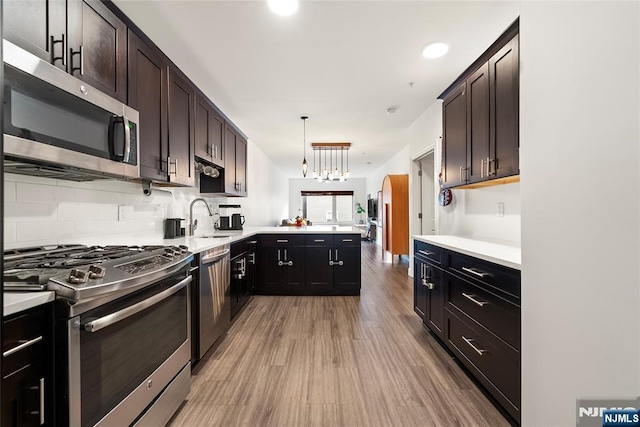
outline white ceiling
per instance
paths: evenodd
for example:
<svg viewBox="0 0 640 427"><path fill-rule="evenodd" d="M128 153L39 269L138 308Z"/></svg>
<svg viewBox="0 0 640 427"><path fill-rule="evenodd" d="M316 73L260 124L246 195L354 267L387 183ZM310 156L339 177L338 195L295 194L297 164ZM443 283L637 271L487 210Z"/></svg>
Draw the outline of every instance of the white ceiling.
<svg viewBox="0 0 640 427"><path fill-rule="evenodd" d="M519 1L486 2L482 1L301 1L297 14L289 17L277 16L270 11L266 1L114 0L116 4L176 63L257 146L290 177L301 177L303 126L300 116L308 114L306 142L349 142L353 144L349 160L352 176L361 177L378 168L407 143L407 128L465 68L499 36L519 14ZM445 57L433 60L424 59L420 54L425 45L436 41L448 42L450 49ZM390 106L398 107L395 115L384 112ZM311 162L312 155L307 148L307 160Z"/></svg>

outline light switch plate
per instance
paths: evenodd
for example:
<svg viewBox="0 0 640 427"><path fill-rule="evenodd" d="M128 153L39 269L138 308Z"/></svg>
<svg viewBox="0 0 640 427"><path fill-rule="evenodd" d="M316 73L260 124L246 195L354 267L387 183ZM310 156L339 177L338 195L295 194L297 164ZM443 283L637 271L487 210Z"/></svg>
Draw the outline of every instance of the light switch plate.
<svg viewBox="0 0 640 427"><path fill-rule="evenodd" d="M504 217L504 203L502 202L498 202L497 205L497 216L500 217Z"/></svg>

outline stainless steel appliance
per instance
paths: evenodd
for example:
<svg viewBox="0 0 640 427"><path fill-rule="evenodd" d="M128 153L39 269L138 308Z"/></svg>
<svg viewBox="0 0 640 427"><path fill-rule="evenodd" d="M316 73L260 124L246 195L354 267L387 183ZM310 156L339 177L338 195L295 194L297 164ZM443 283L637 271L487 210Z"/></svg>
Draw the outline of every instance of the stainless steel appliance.
<svg viewBox="0 0 640 427"><path fill-rule="evenodd" d="M164 425L184 400L190 389L190 310L189 285L191 281L190 266L193 257L184 246L166 247L161 246L131 247L124 246L90 247L79 245L68 245L51 248L41 247L7 251L4 255L5 262L4 281L27 288L32 284L36 289L43 286L56 292L56 424L74 426L141 425Z"/></svg>
<svg viewBox="0 0 640 427"><path fill-rule="evenodd" d="M4 140L5 172L25 174L80 181L109 178L139 178L138 151L138 112L30 53L3 39L4 59Z"/></svg>
<svg viewBox="0 0 640 427"><path fill-rule="evenodd" d="M229 327L231 315L230 306L230 245L223 245L213 249L199 254L199 293L198 297L199 315L198 359L202 358L209 349L225 334Z"/></svg>

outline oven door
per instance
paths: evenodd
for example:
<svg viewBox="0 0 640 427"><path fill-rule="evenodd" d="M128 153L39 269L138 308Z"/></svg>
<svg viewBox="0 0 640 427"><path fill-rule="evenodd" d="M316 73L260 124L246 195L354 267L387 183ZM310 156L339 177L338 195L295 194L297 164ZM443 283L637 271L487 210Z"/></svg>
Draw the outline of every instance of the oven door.
<svg viewBox="0 0 640 427"><path fill-rule="evenodd" d="M190 327L189 284L193 278L184 272L69 320L69 426L130 425L190 361Z"/></svg>

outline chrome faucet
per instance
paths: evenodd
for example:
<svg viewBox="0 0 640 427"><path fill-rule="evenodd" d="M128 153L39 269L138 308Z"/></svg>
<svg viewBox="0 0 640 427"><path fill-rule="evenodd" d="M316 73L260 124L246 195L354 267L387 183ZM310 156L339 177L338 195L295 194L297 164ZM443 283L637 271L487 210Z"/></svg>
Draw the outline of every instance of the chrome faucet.
<svg viewBox="0 0 640 427"><path fill-rule="evenodd" d="M189 210L189 236L193 236L195 231L197 227L197 218L194 222L193 218L192 209L193 211L193 206L196 202L201 201L204 203L208 210L210 216L213 216L213 213L210 207L206 201L202 198L196 198L191 202Z"/></svg>

